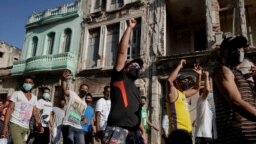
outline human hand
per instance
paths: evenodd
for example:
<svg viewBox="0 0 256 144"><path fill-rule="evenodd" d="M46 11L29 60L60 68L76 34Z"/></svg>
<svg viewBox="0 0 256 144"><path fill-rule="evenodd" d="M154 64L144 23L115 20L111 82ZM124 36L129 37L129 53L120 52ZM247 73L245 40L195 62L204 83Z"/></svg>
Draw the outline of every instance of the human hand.
<svg viewBox="0 0 256 144"><path fill-rule="evenodd" d="M71 74L70 70L64 70L62 74L62 77L66 79L67 78L70 76L71 76Z"/></svg>
<svg viewBox="0 0 256 144"><path fill-rule="evenodd" d="M179 67L180 65L182 69L183 67L186 63L186 60L185 59L181 59L179 65Z"/></svg>
<svg viewBox="0 0 256 144"><path fill-rule="evenodd" d="M194 64L194 68L193 71L199 75L203 74L202 73L202 67L197 63L198 64Z"/></svg>
<svg viewBox="0 0 256 144"><path fill-rule="evenodd" d="M252 65L254 66L250 66L252 67L248 70L252 73L249 73L253 76L255 76L256 74L256 66Z"/></svg>
<svg viewBox="0 0 256 144"><path fill-rule="evenodd" d="M131 18L128 22L128 27L133 28L136 26L137 22L134 18Z"/></svg>
<svg viewBox="0 0 256 144"><path fill-rule="evenodd" d="M209 72L207 71L203 71L203 75L206 77L210 76L209 75Z"/></svg>
<svg viewBox="0 0 256 144"><path fill-rule="evenodd" d="M3 137L8 137L9 131L8 126L4 126L2 133Z"/></svg>
<svg viewBox="0 0 256 144"><path fill-rule="evenodd" d="M37 124L36 125L36 131L40 133L43 133L44 132L44 128L43 128L41 123Z"/></svg>
<svg viewBox="0 0 256 144"><path fill-rule="evenodd" d="M145 134L142 134L142 139L143 137L144 144L147 144L147 134L143 133Z"/></svg>

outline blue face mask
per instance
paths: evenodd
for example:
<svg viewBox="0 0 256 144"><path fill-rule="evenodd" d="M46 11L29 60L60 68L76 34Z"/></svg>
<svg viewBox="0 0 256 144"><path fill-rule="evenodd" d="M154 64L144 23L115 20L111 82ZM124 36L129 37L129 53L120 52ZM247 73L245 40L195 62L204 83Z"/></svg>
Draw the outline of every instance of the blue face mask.
<svg viewBox="0 0 256 144"><path fill-rule="evenodd" d="M29 91L31 90L33 86L31 85L33 84L25 83L23 85L23 89L28 92Z"/></svg>
<svg viewBox="0 0 256 144"><path fill-rule="evenodd" d="M48 93L43 93L43 98L47 100L50 100L50 94Z"/></svg>

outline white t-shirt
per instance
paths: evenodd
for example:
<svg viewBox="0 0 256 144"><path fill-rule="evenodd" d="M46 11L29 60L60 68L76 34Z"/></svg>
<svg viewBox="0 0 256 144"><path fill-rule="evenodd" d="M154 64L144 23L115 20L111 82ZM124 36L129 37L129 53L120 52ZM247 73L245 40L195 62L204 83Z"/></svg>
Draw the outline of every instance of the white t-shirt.
<svg viewBox="0 0 256 144"><path fill-rule="evenodd" d="M31 94L32 96L30 100L27 99L27 98L22 91L15 91L11 96L10 101L11 101L15 103L14 109L11 115L11 119L10 120L11 122L16 124L27 129L29 129L29 123L32 115L33 109L33 107L37 105L37 97L35 95Z"/></svg>
<svg viewBox="0 0 256 144"><path fill-rule="evenodd" d="M68 102L65 116L63 121L63 125L68 125L78 129L82 129L80 122L81 122L81 115L83 115L83 113L87 106L85 102L86 101L81 100L81 99L75 92L70 90L69 93L70 93Z"/></svg>
<svg viewBox="0 0 256 144"><path fill-rule="evenodd" d="M211 110L210 111L210 106L207 99L203 101L201 97L202 96L200 96L197 103L197 112L196 125L197 123L195 134L196 137L212 138L212 120L213 114Z"/></svg>
<svg viewBox="0 0 256 144"><path fill-rule="evenodd" d="M52 103L43 99L40 99L39 101L38 99L37 106L41 111L41 116L40 114L41 118L41 122L43 127L48 127L50 119L51 112L53 111L52 107Z"/></svg>
<svg viewBox="0 0 256 144"><path fill-rule="evenodd" d="M105 130L107 124L108 116L110 112L111 105L111 101L109 100L104 99L106 98L102 98L97 101L95 110L96 112L100 112L100 130Z"/></svg>
<svg viewBox="0 0 256 144"><path fill-rule="evenodd" d="M65 116L65 111L62 109L58 107L53 107L54 117L54 127L56 127L56 128L62 125L63 124L63 120Z"/></svg>

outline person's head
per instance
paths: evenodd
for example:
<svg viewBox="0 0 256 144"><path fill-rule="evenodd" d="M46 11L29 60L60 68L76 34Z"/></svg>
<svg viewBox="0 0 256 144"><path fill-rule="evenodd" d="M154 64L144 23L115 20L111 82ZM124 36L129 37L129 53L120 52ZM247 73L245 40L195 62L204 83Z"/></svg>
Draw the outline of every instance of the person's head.
<svg viewBox="0 0 256 144"><path fill-rule="evenodd" d="M62 98L59 103L59 107L62 108L64 108L66 104L66 100L63 98Z"/></svg>
<svg viewBox="0 0 256 144"><path fill-rule="evenodd" d="M85 97L88 92L89 86L86 84L81 84L79 88L79 95L81 98Z"/></svg>
<svg viewBox="0 0 256 144"><path fill-rule="evenodd" d="M32 77L28 76L24 78L23 81L22 90L25 92L31 92L31 91L34 86L34 81Z"/></svg>
<svg viewBox="0 0 256 144"><path fill-rule="evenodd" d="M43 90L43 95L42 95L44 100L50 101L50 89L47 87L46 86Z"/></svg>
<svg viewBox="0 0 256 144"><path fill-rule="evenodd" d="M146 103L147 98L145 96L141 96L141 106L144 106Z"/></svg>
<svg viewBox="0 0 256 144"><path fill-rule="evenodd" d="M127 75L130 79L134 81L139 78L140 70L142 69L143 63L142 59L138 58L139 59L128 59L125 64L124 70L127 74Z"/></svg>
<svg viewBox="0 0 256 144"><path fill-rule="evenodd" d="M85 99L86 103L89 104L93 101L93 97L91 93L87 93Z"/></svg>
<svg viewBox="0 0 256 144"><path fill-rule="evenodd" d="M243 62L244 58L244 48L246 48L248 47L248 43L247 39L243 36L233 36L235 37L230 37L223 40L220 47L220 55L222 59L223 57L223 63L228 66L235 67L236 67Z"/></svg>
<svg viewBox="0 0 256 144"><path fill-rule="evenodd" d="M107 99L111 98L110 97L110 94L111 90L110 86L105 86L104 88L103 95L104 93L104 98Z"/></svg>
<svg viewBox="0 0 256 144"><path fill-rule="evenodd" d="M168 144L191 144L193 143L192 140L191 136L186 130L178 129L173 131L172 131L169 136L168 139Z"/></svg>
<svg viewBox="0 0 256 144"><path fill-rule="evenodd" d="M180 91L184 91L194 86L195 84L195 82L192 76L179 75L174 82L174 86Z"/></svg>

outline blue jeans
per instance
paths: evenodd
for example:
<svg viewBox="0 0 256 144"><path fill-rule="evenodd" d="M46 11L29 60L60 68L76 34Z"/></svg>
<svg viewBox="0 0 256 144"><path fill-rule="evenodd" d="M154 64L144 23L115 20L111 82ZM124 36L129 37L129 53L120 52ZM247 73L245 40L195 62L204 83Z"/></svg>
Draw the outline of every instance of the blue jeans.
<svg viewBox="0 0 256 144"><path fill-rule="evenodd" d="M67 141L68 139L68 144L85 144L84 136L83 134L83 130L81 129L79 129L69 126L68 131L68 137Z"/></svg>
<svg viewBox="0 0 256 144"><path fill-rule="evenodd" d="M58 127L57 128L57 132L55 137L52 137L52 144L56 144L61 140L62 134L62 127L60 126Z"/></svg>

